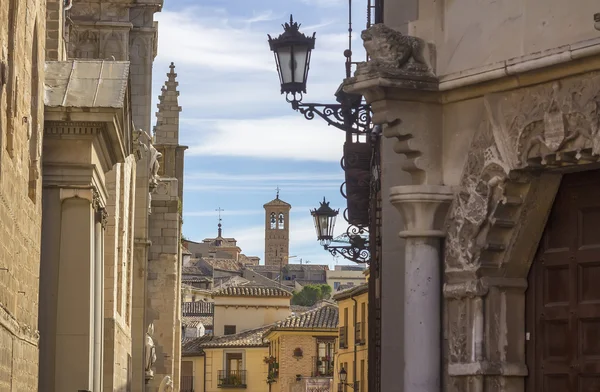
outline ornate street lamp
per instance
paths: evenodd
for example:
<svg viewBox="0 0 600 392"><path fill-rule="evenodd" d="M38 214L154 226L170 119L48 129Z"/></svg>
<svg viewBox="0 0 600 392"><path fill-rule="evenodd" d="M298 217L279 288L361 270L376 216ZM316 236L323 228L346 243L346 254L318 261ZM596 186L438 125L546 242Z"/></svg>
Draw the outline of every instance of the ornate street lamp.
<svg viewBox="0 0 600 392"><path fill-rule="evenodd" d="M348 386L354 390L356 390L357 389L355 384L353 384L347 383L347 373L345 369L343 368L342 368L339 373L339 381L340 385L343 385Z"/></svg>
<svg viewBox="0 0 600 392"><path fill-rule="evenodd" d="M311 210L311 214L313 217L318 241L319 239L321 245L327 247L333 239L333 232L335 225L336 218L340 210L334 210L329 206L329 202L325 201L325 196L318 209Z"/></svg>
<svg viewBox="0 0 600 392"><path fill-rule="evenodd" d="M333 255L340 255L347 259L357 263L364 263L370 261L369 240L364 236L367 232L366 228L362 227L350 226L344 235L334 238L333 235L336 220L339 210L332 209L324 198L319 207L310 211L313 216L317 238L322 246ZM339 244L332 246L332 242Z"/></svg>
<svg viewBox="0 0 600 392"><path fill-rule="evenodd" d="M268 35L269 49L273 51L280 82L281 94L286 94L286 100L291 104L293 109L298 111L311 121L316 115L326 120L328 124L351 133L366 133L370 128L370 106L361 104L362 96L355 94L345 93L340 86L336 94L337 104L302 103L303 96L306 92L306 87L311 57L311 53L315 46L315 32L311 37L299 32L301 24L294 22L291 14L289 23L283 24L284 32L275 38ZM347 49L344 53L347 59L346 77L350 77L351 50Z"/></svg>
<svg viewBox="0 0 600 392"><path fill-rule="evenodd" d="M290 14L290 22L283 25L285 31L279 37L273 38L268 34L270 48L274 53L277 69L280 77L281 93L292 94L292 95L306 93L306 84L308 75L311 51L315 46L315 33L311 36L307 36L299 31L300 24L293 21L293 17Z"/></svg>

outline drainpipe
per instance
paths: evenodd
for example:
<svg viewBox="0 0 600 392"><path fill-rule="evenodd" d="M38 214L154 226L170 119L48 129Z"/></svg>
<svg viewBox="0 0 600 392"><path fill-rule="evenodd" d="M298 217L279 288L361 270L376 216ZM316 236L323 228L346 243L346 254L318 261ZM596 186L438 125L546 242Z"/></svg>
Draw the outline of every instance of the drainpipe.
<svg viewBox="0 0 600 392"><path fill-rule="evenodd" d="M205 351L203 355L204 357L204 369L203 386L203 392L206 392L206 366L207 366L206 362L207 358L206 359L206 354Z"/></svg>
<svg viewBox="0 0 600 392"><path fill-rule="evenodd" d="M356 336L357 314L357 302L353 295L352 294L351 298L354 303L353 315L354 321L354 349L353 358L354 356L353 363L353 388L354 392L359 392L356 390L357 380L357 347Z"/></svg>

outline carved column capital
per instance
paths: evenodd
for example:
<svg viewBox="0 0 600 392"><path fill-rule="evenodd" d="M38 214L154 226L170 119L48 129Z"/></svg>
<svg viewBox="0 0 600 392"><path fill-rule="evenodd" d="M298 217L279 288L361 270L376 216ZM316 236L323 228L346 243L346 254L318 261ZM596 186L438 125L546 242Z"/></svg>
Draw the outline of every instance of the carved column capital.
<svg viewBox="0 0 600 392"><path fill-rule="evenodd" d="M405 229L398 234L403 238L415 237L445 237L444 223L448 210L454 194L451 187L440 185L405 185L401 186L392 187L390 191L390 201L398 210L402 215L404 221Z"/></svg>

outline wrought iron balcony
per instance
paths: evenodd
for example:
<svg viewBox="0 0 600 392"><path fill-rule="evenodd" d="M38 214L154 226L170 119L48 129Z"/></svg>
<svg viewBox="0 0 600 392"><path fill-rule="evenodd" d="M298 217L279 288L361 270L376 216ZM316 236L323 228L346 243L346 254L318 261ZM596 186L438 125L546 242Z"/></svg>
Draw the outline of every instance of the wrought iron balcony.
<svg viewBox="0 0 600 392"><path fill-rule="evenodd" d="M244 370L237 371L229 370L218 370L218 388L247 388L246 379L246 371Z"/></svg>
<svg viewBox="0 0 600 392"><path fill-rule="evenodd" d="M194 389L194 377L192 376L181 376L180 388L180 392L195 392Z"/></svg>

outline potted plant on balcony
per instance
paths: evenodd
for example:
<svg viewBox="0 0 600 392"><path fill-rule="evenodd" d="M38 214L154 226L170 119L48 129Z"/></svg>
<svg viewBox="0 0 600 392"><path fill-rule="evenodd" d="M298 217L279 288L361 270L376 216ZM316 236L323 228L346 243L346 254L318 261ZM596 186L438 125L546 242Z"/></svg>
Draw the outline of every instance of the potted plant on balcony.
<svg viewBox="0 0 600 392"><path fill-rule="evenodd" d="M274 356L270 355L264 358L264 363L271 365L275 363L276 363L276 358Z"/></svg>
<svg viewBox="0 0 600 392"><path fill-rule="evenodd" d="M234 386L238 386L242 385L242 381L240 376L238 375L230 375L228 378L229 383L227 384L230 385Z"/></svg>

